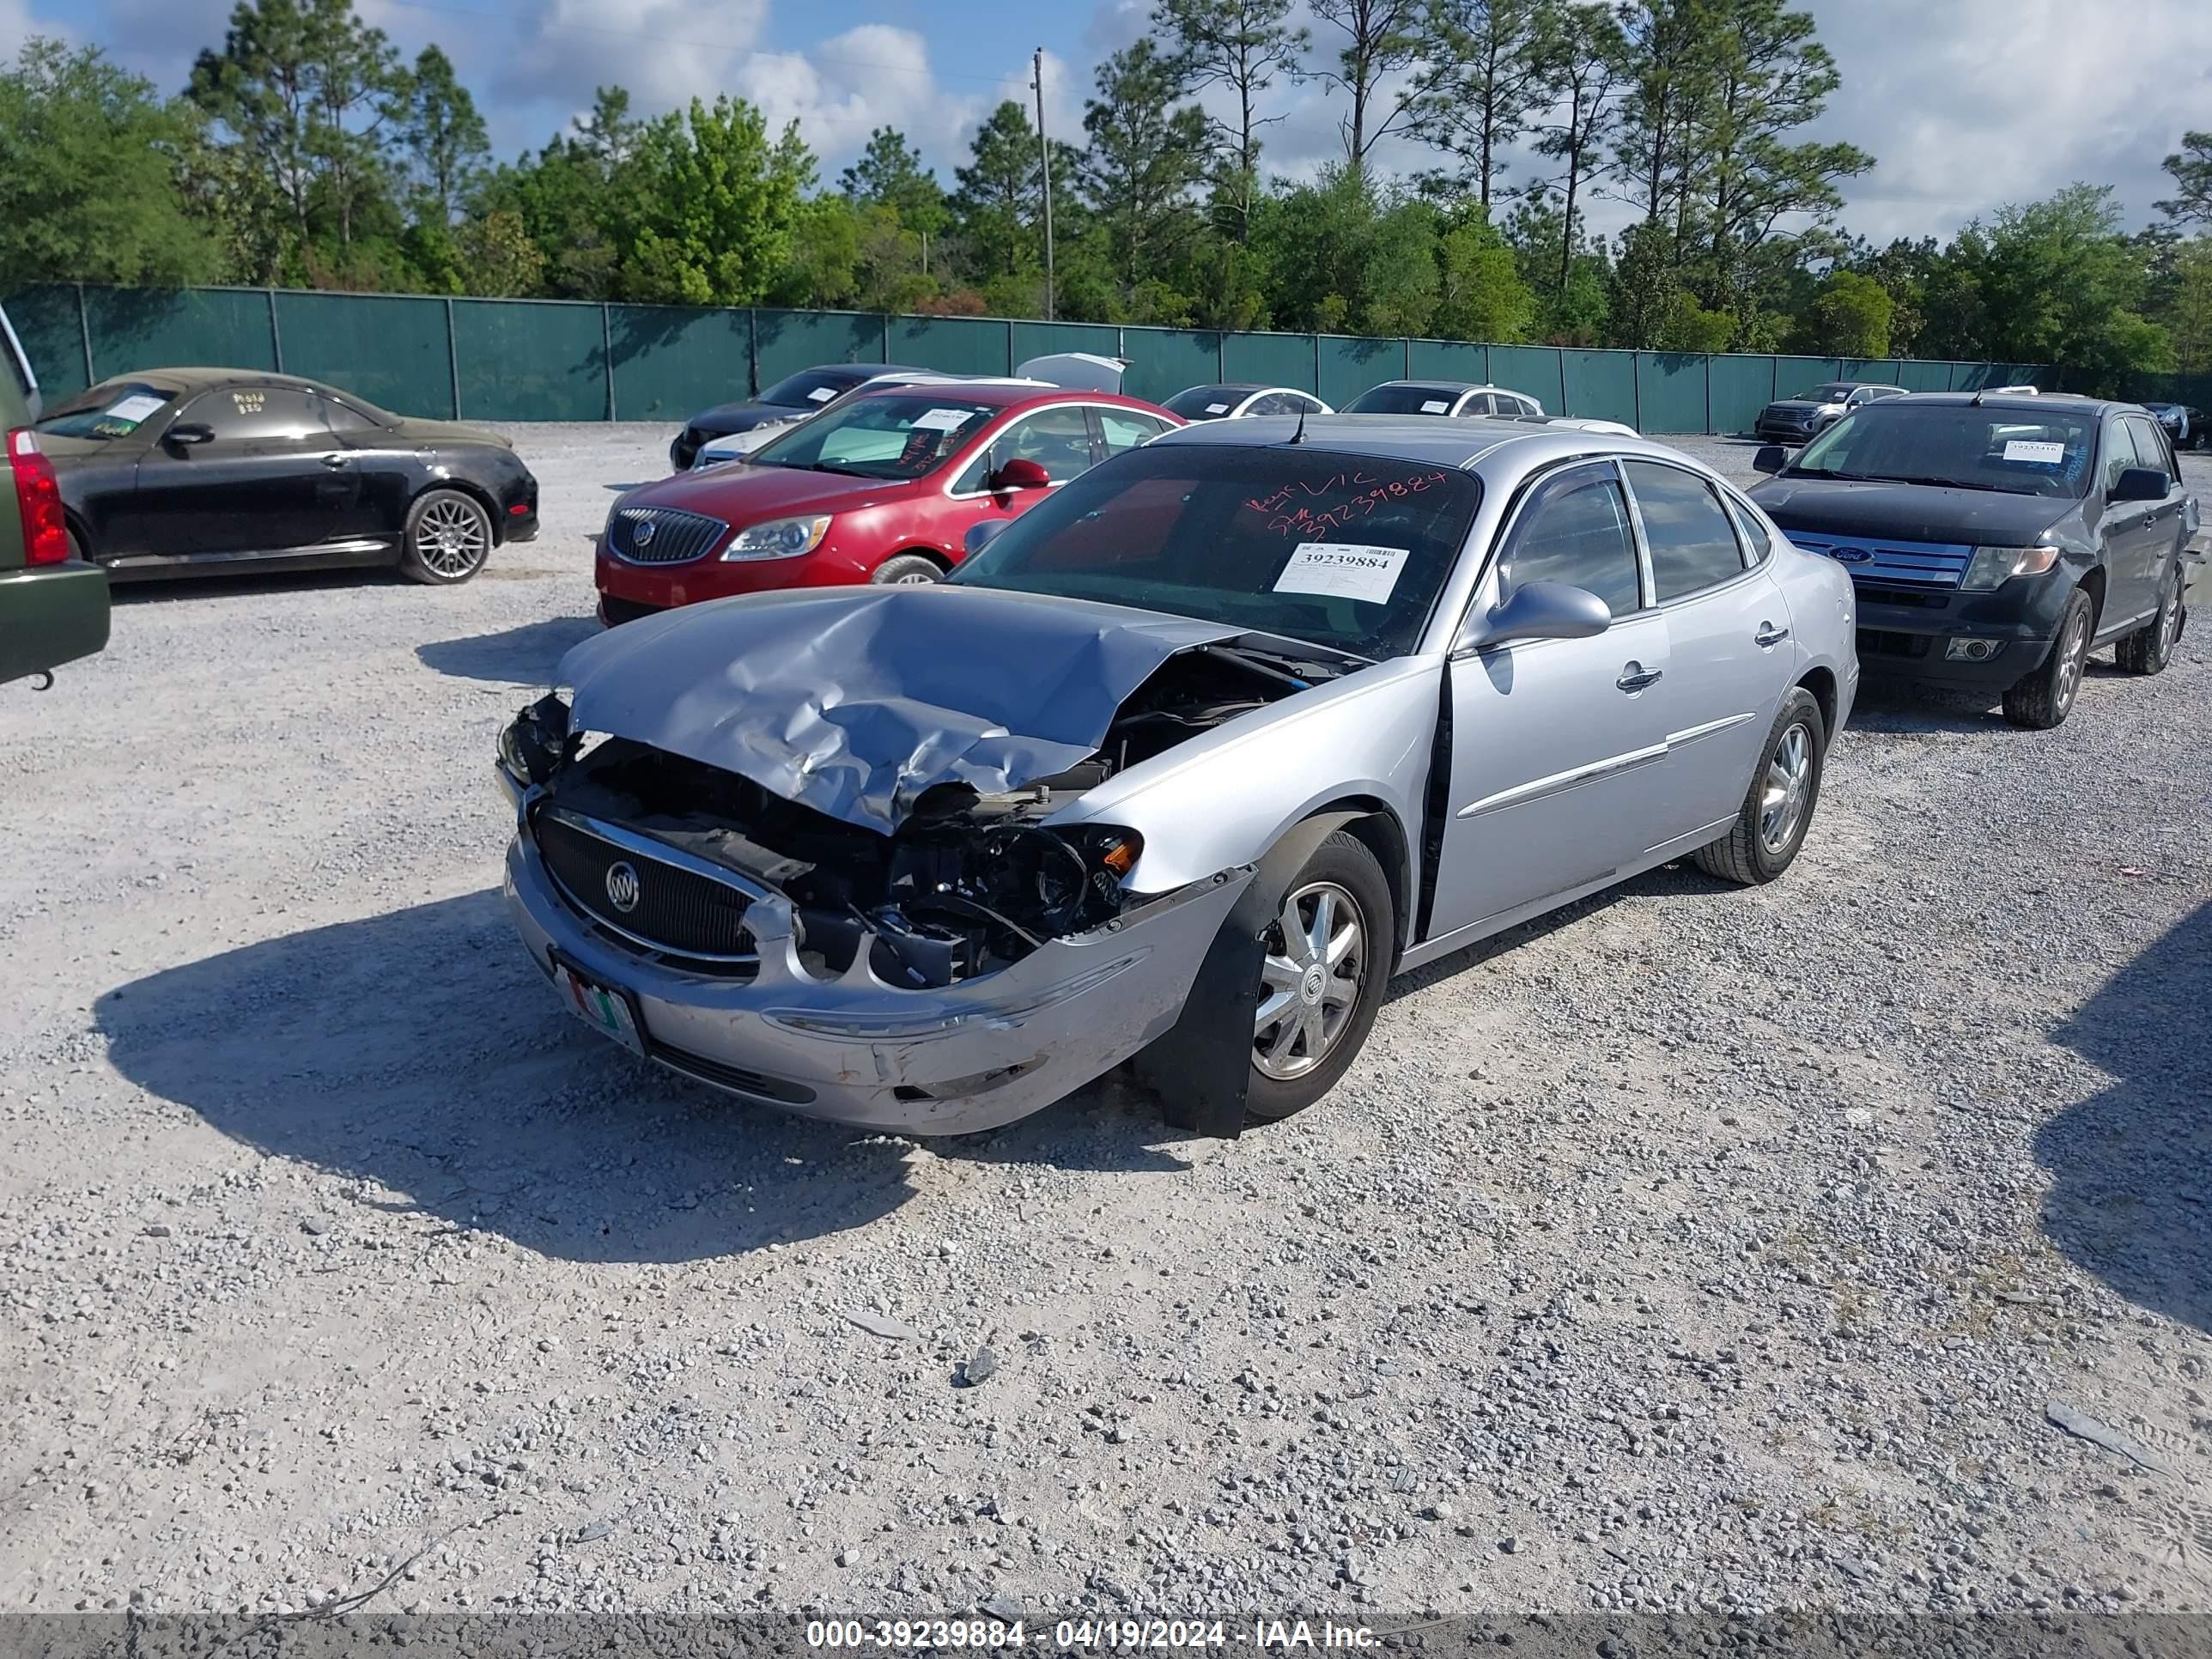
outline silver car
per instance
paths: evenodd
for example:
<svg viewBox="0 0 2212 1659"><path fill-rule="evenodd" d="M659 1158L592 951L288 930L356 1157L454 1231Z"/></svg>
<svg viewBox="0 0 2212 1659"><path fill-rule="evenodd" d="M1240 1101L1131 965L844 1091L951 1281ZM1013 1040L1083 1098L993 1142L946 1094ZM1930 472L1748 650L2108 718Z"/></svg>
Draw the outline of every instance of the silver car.
<svg viewBox="0 0 2212 1659"><path fill-rule="evenodd" d="M1635 438L1493 422L1314 418L1261 418L1180 428L1082 474L1004 528L942 586L791 590L679 609L586 641L563 660L560 685L503 732L498 770L518 812L505 889L527 950L572 1011L642 1056L750 1100L850 1124L924 1135L989 1129L1035 1111L1133 1057L1178 1125L1216 1135L1298 1110L1329 1091L1360 1049L1390 977L1677 856L1735 882L1770 881L1793 862L1814 815L1826 747L1848 717L1857 684L1851 584L1833 562L1798 552L1744 495L1676 451Z"/></svg>

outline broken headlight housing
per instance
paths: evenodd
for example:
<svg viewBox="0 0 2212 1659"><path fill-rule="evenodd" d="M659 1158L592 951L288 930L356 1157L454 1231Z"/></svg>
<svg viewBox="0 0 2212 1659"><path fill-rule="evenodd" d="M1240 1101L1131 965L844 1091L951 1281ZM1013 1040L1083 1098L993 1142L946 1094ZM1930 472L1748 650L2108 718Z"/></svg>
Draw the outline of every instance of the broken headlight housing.
<svg viewBox="0 0 2212 1659"><path fill-rule="evenodd" d="M799 556L812 551L823 540L832 520L830 514L773 520L738 530L719 557L732 562L781 559Z"/></svg>
<svg viewBox="0 0 2212 1659"><path fill-rule="evenodd" d="M524 789L549 781L567 757L573 738L568 706L556 690L525 709L501 732L498 744L499 762L510 778Z"/></svg>

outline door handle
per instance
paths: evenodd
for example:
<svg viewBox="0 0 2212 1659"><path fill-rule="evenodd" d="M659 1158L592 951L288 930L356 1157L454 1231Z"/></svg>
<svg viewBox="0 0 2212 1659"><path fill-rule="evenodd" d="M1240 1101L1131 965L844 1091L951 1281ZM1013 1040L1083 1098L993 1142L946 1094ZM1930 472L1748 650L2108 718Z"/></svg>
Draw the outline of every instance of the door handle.
<svg viewBox="0 0 2212 1659"><path fill-rule="evenodd" d="M1787 626L1778 627L1770 623L1763 622L1754 637L1755 643L1763 649L1769 649L1790 637L1790 630Z"/></svg>
<svg viewBox="0 0 2212 1659"><path fill-rule="evenodd" d="M343 470L350 465L349 458L342 454L326 454L322 459L322 465L326 468L333 470Z"/></svg>
<svg viewBox="0 0 2212 1659"><path fill-rule="evenodd" d="M1615 683L1620 690L1632 694L1642 690L1662 678L1662 671L1658 669L1644 669L1638 662L1632 660L1625 665Z"/></svg>

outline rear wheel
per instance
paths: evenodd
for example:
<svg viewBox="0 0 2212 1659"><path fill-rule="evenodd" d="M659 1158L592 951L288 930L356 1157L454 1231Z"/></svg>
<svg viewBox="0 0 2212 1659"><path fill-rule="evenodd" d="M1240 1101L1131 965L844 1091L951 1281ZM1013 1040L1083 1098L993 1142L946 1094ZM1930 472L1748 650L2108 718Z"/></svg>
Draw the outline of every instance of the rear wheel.
<svg viewBox="0 0 2212 1659"><path fill-rule="evenodd" d="M2003 693L2002 714L2010 724L2027 729L2052 730L2066 719L2076 700L2089 648L2094 611L2088 597L2077 589L2067 599L2057 633L2044 661Z"/></svg>
<svg viewBox="0 0 2212 1659"><path fill-rule="evenodd" d="M2184 574L2178 558L2168 572L2161 590L2158 611L2150 622L2118 641L2117 662L2124 671L2143 676L2156 675L2168 665L2181 633L2184 617Z"/></svg>
<svg viewBox="0 0 2212 1659"><path fill-rule="evenodd" d="M454 585L467 580L484 566L491 549L493 535L490 516L476 499L456 489L434 489L423 494L410 508L406 525L402 568L410 579L432 585Z"/></svg>
<svg viewBox="0 0 2212 1659"><path fill-rule="evenodd" d="M1267 931L1252 1044L1248 1109L1250 1117L1270 1121L1289 1116L1329 1092L1355 1058L1370 1030L1389 980L1395 922L1388 883L1372 853L1356 837L1340 830L1328 837L1292 880Z"/></svg>
<svg viewBox="0 0 2212 1659"><path fill-rule="evenodd" d="M1783 702L1735 824L1727 835L1692 854L1693 861L1708 874L1748 885L1775 880L1789 868L1801 848L1816 807L1824 767L1826 735L1819 702L1801 685L1791 689Z"/></svg>
<svg viewBox="0 0 2212 1659"><path fill-rule="evenodd" d="M870 582L879 585L920 585L936 582L942 579L943 573L936 563L927 556L915 554L899 554L886 560L871 574Z"/></svg>

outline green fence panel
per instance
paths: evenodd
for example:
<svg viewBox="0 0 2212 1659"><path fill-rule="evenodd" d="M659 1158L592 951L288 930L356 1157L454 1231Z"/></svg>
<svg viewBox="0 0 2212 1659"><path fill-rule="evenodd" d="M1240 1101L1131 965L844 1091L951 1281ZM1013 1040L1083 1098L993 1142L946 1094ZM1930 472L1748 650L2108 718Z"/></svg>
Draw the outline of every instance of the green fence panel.
<svg viewBox="0 0 2212 1659"><path fill-rule="evenodd" d="M592 303L456 299L453 301L456 364L459 386L459 419L483 421L592 421L606 419L608 410L606 359L601 307Z"/></svg>
<svg viewBox="0 0 2212 1659"><path fill-rule="evenodd" d="M6 312L39 381L45 404L51 408L84 388L88 383L76 289L70 284L43 284L15 291L4 300Z"/></svg>
<svg viewBox="0 0 2212 1659"><path fill-rule="evenodd" d="M1709 368L1711 430L1724 434L1748 434L1761 410L1776 397L1775 360L1770 356L1744 355L1714 356Z"/></svg>
<svg viewBox="0 0 2212 1659"><path fill-rule="evenodd" d="M269 371L276 367L269 294L258 289L166 289L88 287L85 291L86 316L93 342L94 375L100 380L131 370L168 367L223 367Z"/></svg>
<svg viewBox="0 0 2212 1659"><path fill-rule="evenodd" d="M999 325L1010 329L1011 355L1013 366L1036 356L1079 351L1112 358L1122 356L1120 328L1108 325L1018 320Z"/></svg>
<svg viewBox="0 0 2212 1659"><path fill-rule="evenodd" d="M1481 344L1416 338L1407 342L1408 378L1448 380L1484 384L1490 380L1489 347Z"/></svg>
<svg viewBox="0 0 2212 1659"><path fill-rule="evenodd" d="M904 364L949 373L1003 376L1012 372L1006 326L1003 322L969 318L896 318L891 322L890 360Z"/></svg>
<svg viewBox="0 0 2212 1659"><path fill-rule="evenodd" d="M399 414L443 418L453 417L452 363L448 355L446 307L439 299L281 291L275 296L283 370L330 384Z"/></svg>
<svg viewBox="0 0 2212 1659"><path fill-rule="evenodd" d="M1800 356L1785 356L1776 358L1776 396L1786 399L1795 398L1817 384L1842 378L1840 362L1838 359Z"/></svg>
<svg viewBox="0 0 2212 1659"><path fill-rule="evenodd" d="M1635 400L1640 421L1639 430L1648 434L1705 433L1709 428L1708 357L1699 354L1638 353L1635 358Z"/></svg>
<svg viewBox="0 0 2212 1659"><path fill-rule="evenodd" d="M1406 349L1402 341L1389 338L1322 335L1319 337L1320 374L1316 393L1339 410L1376 384L1403 377Z"/></svg>
<svg viewBox="0 0 2212 1659"><path fill-rule="evenodd" d="M1560 351L1563 395L1557 405L1546 401L1548 412L1620 421L1642 428L1638 400L1637 354L1629 351L1564 349Z"/></svg>
<svg viewBox="0 0 2212 1659"><path fill-rule="evenodd" d="M605 331L613 362L617 419L681 422L704 408L750 396L750 321L745 310L611 304L607 307Z"/></svg>
<svg viewBox="0 0 2212 1659"><path fill-rule="evenodd" d="M1897 384L1912 392L1948 391L1950 366L1946 362L1907 360L1899 363Z"/></svg>
<svg viewBox="0 0 2212 1659"><path fill-rule="evenodd" d="M1230 333L1223 336L1223 354L1228 381L1251 382L1313 392L1320 395L1314 343L1312 336L1272 333Z"/></svg>
<svg viewBox="0 0 2212 1659"><path fill-rule="evenodd" d="M763 309L752 313L757 337L756 392L793 374L817 365L838 362L885 362L885 319L877 314L833 312L817 313Z"/></svg>
<svg viewBox="0 0 2212 1659"><path fill-rule="evenodd" d="M1492 346L1489 353L1490 376L1495 384L1535 398L1549 414L1567 413L1563 353L1554 347Z"/></svg>
<svg viewBox="0 0 2212 1659"><path fill-rule="evenodd" d="M1895 360L1866 360L1838 359L1838 379L1882 384L1897 384Z"/></svg>
<svg viewBox="0 0 2212 1659"><path fill-rule="evenodd" d="M1222 336L1213 331L1128 327L1122 329L1122 355L1129 361L1122 382L1122 392L1130 396L1158 402L1192 386L1216 382L1222 379Z"/></svg>

